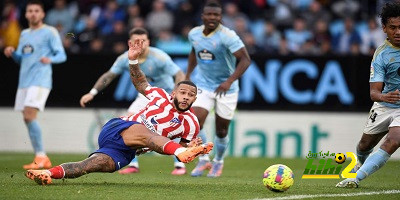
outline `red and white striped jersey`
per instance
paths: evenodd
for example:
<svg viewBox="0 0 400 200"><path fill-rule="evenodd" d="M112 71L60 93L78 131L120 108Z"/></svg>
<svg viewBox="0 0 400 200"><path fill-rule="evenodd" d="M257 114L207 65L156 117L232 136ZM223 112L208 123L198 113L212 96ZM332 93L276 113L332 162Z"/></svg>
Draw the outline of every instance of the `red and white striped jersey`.
<svg viewBox="0 0 400 200"><path fill-rule="evenodd" d="M135 121L139 122L144 125L150 130L159 134L160 135L173 139L179 137L190 141L195 138L196 138L199 132L200 128L197 117L193 114L192 109L184 112L178 112L173 106L173 98L164 90L160 88L148 86L145 91L146 96L150 101L143 109L136 114L128 116L121 117L121 119L128 121Z"/></svg>

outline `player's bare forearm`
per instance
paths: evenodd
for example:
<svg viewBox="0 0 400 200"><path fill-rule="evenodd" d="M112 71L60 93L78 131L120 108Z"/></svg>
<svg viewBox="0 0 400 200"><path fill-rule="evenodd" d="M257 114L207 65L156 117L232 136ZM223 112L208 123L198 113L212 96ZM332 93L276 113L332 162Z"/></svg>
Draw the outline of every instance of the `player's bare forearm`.
<svg viewBox="0 0 400 200"><path fill-rule="evenodd" d="M115 164L111 157L105 154L99 153L95 153L97 154L94 154L90 157L82 161L78 162L65 163L61 165L63 168L65 172L65 178L76 178L81 176L87 174L94 172L111 172L115 171Z"/></svg>
<svg viewBox="0 0 400 200"><path fill-rule="evenodd" d="M174 75L175 83L176 84L184 80L185 80L185 75L181 70L179 71Z"/></svg>
<svg viewBox="0 0 400 200"><path fill-rule="evenodd" d="M145 75L141 69L140 70L139 64L130 64L129 66L130 70L130 74L131 80L138 92L139 92L144 95L146 95L145 92L146 87L149 85Z"/></svg>
<svg viewBox="0 0 400 200"><path fill-rule="evenodd" d="M231 82L231 83L240 78L244 73L247 69L251 63L250 57L246 49L243 47L234 53L234 55L239 61L235 70L233 74L229 77L227 81Z"/></svg>
<svg viewBox="0 0 400 200"><path fill-rule="evenodd" d="M108 86L109 86L112 81L117 77L117 76L118 75L113 73L109 71L105 73L95 82L94 88L100 91L104 89Z"/></svg>
<svg viewBox="0 0 400 200"><path fill-rule="evenodd" d="M190 80L190 76L194 69L197 63L196 58L193 47L192 50L189 55L188 60L188 65L186 75L186 80Z"/></svg>

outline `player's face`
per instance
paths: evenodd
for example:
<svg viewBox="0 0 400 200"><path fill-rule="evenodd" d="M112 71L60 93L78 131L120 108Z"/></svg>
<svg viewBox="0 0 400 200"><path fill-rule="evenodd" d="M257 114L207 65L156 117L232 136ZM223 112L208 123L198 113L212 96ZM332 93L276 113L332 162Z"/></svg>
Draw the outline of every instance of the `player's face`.
<svg viewBox="0 0 400 200"><path fill-rule="evenodd" d="M150 41L147 36L146 34L140 34L142 35L137 34L133 34L130 38L130 39L132 43L137 39L145 41L143 43L142 51L146 51L148 49L150 42Z"/></svg>
<svg viewBox="0 0 400 200"><path fill-rule="evenodd" d="M36 4L29 4L26 9L26 11L25 16L28 21L30 25L34 25L34 26L39 24L42 23L43 20L45 16L45 14L41 6Z"/></svg>
<svg viewBox="0 0 400 200"><path fill-rule="evenodd" d="M387 35L387 37L390 43L395 46L398 47L400 47L400 15L399 17L395 17L389 18L386 25L383 25L383 30Z"/></svg>
<svg viewBox="0 0 400 200"><path fill-rule="evenodd" d="M193 103L196 99L197 91L195 87L190 85L185 84L181 84L172 92L172 96L174 100L174 103L175 109L181 112L183 112L189 110Z"/></svg>
<svg viewBox="0 0 400 200"><path fill-rule="evenodd" d="M205 25L206 29L213 30L218 27L218 26L221 22L222 16L222 9L217 7L204 7L204 9L201 17L204 25Z"/></svg>

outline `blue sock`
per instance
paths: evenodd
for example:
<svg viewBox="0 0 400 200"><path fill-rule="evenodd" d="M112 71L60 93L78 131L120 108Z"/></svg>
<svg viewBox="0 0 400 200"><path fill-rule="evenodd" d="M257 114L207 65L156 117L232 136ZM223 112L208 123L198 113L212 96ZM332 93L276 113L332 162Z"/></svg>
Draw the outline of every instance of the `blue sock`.
<svg viewBox="0 0 400 200"><path fill-rule="evenodd" d="M202 129L201 129L198 135L199 138L200 136L201 140L202 138L203 144L207 143L207 141L206 132ZM209 161L210 160L209 155L210 154L207 154L199 156L199 160L205 160Z"/></svg>
<svg viewBox="0 0 400 200"><path fill-rule="evenodd" d="M127 164L131 167L134 167L139 168L138 159L136 156L134 159L133 158L129 164Z"/></svg>
<svg viewBox="0 0 400 200"><path fill-rule="evenodd" d="M201 140L202 138L203 144L207 143L207 141L206 132L202 129L201 129L198 135L199 138L200 136Z"/></svg>
<svg viewBox="0 0 400 200"><path fill-rule="evenodd" d="M390 157L390 155L385 151L380 148L379 149L366 159L365 163L362 166L357 172L357 174L356 178L360 181L364 179L368 176L375 172L383 166L384 166L387 161Z"/></svg>
<svg viewBox="0 0 400 200"><path fill-rule="evenodd" d="M27 126L30 138L35 154L45 154L42 141L42 132L38 122L35 120L32 121L26 124Z"/></svg>
<svg viewBox="0 0 400 200"><path fill-rule="evenodd" d="M358 146L356 149L356 153L358 161L359 161L362 165L371 153L372 153L373 149L373 148L367 151L363 151L365 152L359 150Z"/></svg>
<svg viewBox="0 0 400 200"><path fill-rule="evenodd" d="M225 150L227 149L228 145L229 139L228 137L220 138L218 136L215 138L216 150L216 154L214 159L217 161L223 161Z"/></svg>

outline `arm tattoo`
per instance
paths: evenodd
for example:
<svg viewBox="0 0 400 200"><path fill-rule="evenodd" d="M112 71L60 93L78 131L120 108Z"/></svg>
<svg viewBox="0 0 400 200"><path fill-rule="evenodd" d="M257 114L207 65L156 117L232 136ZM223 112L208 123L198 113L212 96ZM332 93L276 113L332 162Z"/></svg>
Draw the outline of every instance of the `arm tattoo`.
<svg viewBox="0 0 400 200"><path fill-rule="evenodd" d="M135 87L138 91L139 92L145 95L144 90L145 92L145 89L149 84L147 80L145 75L141 69L140 69L138 64L134 64L136 65L129 65L130 70L130 74L131 80Z"/></svg>
<svg viewBox="0 0 400 200"><path fill-rule="evenodd" d="M147 141L148 146L151 150L156 151L156 152L161 154L165 154L163 150L163 147L156 144L155 141L156 140L158 139L156 138L161 136L158 136L154 135L155 136L151 136ZM162 135L161 138L162 137L163 137Z"/></svg>
<svg viewBox="0 0 400 200"><path fill-rule="evenodd" d="M98 79L99 80L95 83L94 88L95 88L99 91L103 90L104 89L115 79L117 75L109 71L105 73Z"/></svg>
<svg viewBox="0 0 400 200"><path fill-rule="evenodd" d="M77 162L65 163L61 165L63 168L65 172L65 177L63 178L76 178L81 176L87 174L94 172L111 172L115 171L115 164L111 157L105 154L99 153L95 153L90 157L82 161Z"/></svg>

